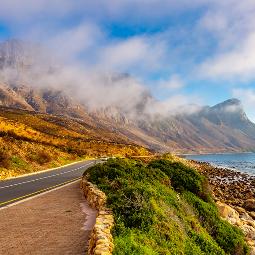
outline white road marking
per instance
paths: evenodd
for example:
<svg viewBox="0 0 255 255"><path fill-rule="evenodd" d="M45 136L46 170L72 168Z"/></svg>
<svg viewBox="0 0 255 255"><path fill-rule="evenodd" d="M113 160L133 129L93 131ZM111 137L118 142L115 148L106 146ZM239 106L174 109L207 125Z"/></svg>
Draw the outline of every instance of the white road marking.
<svg viewBox="0 0 255 255"><path fill-rule="evenodd" d="M38 178L31 180L25 181L18 183L13 184L1 187L0 188L1 189L7 188L20 185L28 183L33 182L44 179L50 178L61 175L71 172L73 172L80 169L86 167L84 166L88 166L94 163L95 162L91 162L87 164L69 171L63 172L60 173L47 176Z"/></svg>
<svg viewBox="0 0 255 255"><path fill-rule="evenodd" d="M13 180L11 179L16 179L29 176L34 175L36 175L40 173L50 172L51 171L60 169L64 168L68 166L74 165L78 163L85 162L89 160L93 160L93 158L90 159L77 161L76 161L68 164L53 168L42 170L41 170L37 172L33 172L20 175L16 176L9 177L5 179L2 180L2 181ZM1 183L1 180L0 181Z"/></svg>
<svg viewBox="0 0 255 255"><path fill-rule="evenodd" d="M76 180L74 181L60 186L49 190L38 194L24 199L18 201L7 205L2 207L0 207L0 210L2 210L16 205L27 201L41 196L51 192L54 191L55 191L62 188L75 183L76 182L80 181L81 180Z"/></svg>

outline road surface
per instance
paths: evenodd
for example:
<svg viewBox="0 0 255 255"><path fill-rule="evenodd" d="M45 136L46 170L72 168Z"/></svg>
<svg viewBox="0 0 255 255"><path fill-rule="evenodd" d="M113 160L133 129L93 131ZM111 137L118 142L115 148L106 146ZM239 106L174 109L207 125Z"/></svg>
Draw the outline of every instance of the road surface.
<svg viewBox="0 0 255 255"><path fill-rule="evenodd" d="M44 172L39 172L35 174L6 180L0 181L0 208L6 206L24 199L38 194L49 190L81 178L84 170L95 164L100 162L100 160L89 160L67 166L57 169Z"/></svg>

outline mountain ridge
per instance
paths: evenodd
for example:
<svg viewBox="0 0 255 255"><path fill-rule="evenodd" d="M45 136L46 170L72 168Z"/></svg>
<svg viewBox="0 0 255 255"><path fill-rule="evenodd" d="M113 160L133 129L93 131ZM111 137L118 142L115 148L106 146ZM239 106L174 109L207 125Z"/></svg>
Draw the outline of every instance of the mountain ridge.
<svg viewBox="0 0 255 255"><path fill-rule="evenodd" d="M184 113L186 112L164 114L158 113L149 113L145 110L148 105L152 108L157 99L152 97L148 91L144 91L139 95L140 97L131 110L127 111L117 106L108 106L91 109L86 102L80 100L74 95L69 95L73 90L62 88L60 83L56 88L47 86L47 83L41 87L37 85L34 79L40 75L40 68L37 68L37 58L41 57L40 49L15 40L13 40L0 44L0 106L3 106L56 115L67 116L71 118L80 119L92 127L98 127L102 130L116 134L123 139L151 149L157 151L169 151L177 153L199 153L249 151L255 149L255 124L250 121L244 111L240 100L236 99L229 99L213 106L198 107L194 112ZM126 79L132 81L129 74L114 74L107 79L116 84ZM53 72L51 64L43 63L42 74ZM39 52L34 61L32 67L29 56L35 52ZM36 76L30 77L30 68L36 69ZM86 93L81 90L80 93ZM8 75L6 79L6 71Z"/></svg>

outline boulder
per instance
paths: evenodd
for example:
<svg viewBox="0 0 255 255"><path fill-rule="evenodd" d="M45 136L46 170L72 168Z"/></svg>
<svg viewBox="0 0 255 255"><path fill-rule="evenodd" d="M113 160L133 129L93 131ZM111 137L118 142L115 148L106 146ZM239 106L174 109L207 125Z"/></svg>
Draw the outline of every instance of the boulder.
<svg viewBox="0 0 255 255"><path fill-rule="evenodd" d="M255 212L249 212L249 214L255 221Z"/></svg>
<svg viewBox="0 0 255 255"><path fill-rule="evenodd" d="M219 212L221 216L222 217L229 221L233 224L235 224L238 220L239 222L239 213L231 207L226 204L223 203L219 201L217 202L216 203L216 204L219 210Z"/></svg>
<svg viewBox="0 0 255 255"><path fill-rule="evenodd" d="M243 207L249 211L255 211L255 199L248 199L244 201L243 206Z"/></svg>

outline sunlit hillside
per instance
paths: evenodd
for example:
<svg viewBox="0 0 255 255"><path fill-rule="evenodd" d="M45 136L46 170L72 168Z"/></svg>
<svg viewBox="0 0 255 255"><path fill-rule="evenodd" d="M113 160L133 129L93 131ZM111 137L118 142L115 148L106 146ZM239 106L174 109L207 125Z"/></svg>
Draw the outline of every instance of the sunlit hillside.
<svg viewBox="0 0 255 255"><path fill-rule="evenodd" d="M99 127L90 126L81 121L64 117L50 115L2 107L0 110L0 179L30 172L38 171L46 168L59 166L69 162L74 161L88 157L95 157L115 155L123 156L132 155L148 155L149 153L146 149L136 146L118 135Z"/></svg>

